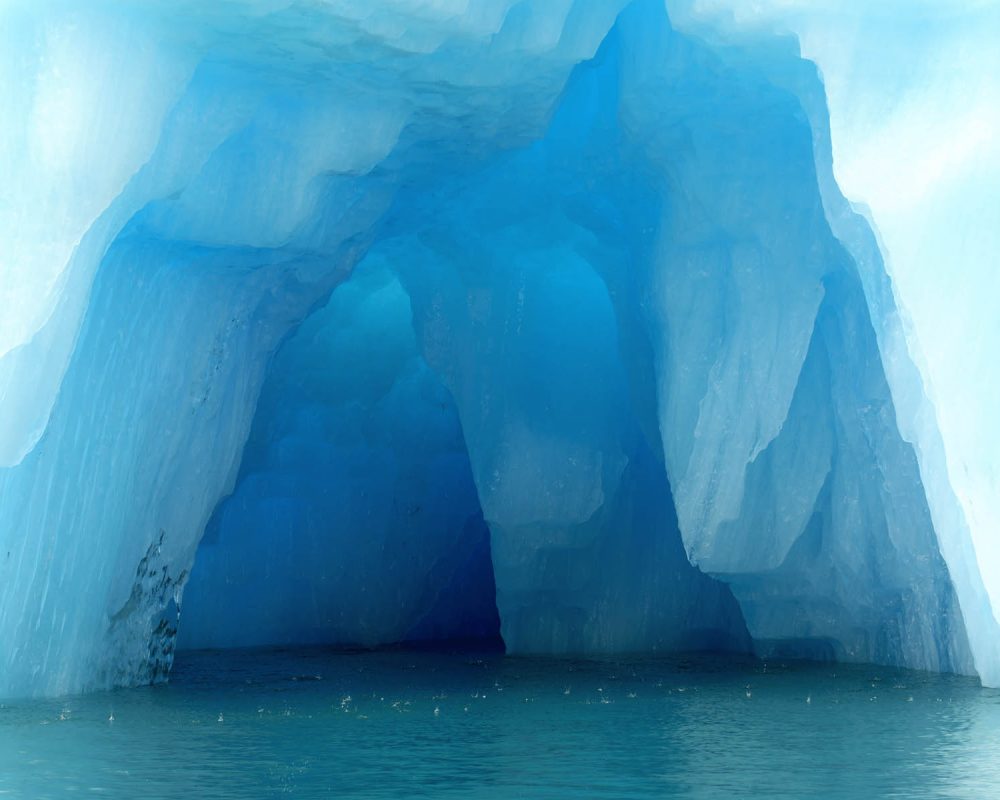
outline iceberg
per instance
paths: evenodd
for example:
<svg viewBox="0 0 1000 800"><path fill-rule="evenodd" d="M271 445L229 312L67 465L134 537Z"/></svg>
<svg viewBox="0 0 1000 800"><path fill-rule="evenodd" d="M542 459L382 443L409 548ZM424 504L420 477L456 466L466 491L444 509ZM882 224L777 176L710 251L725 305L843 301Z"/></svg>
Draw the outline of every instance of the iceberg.
<svg viewBox="0 0 1000 800"><path fill-rule="evenodd" d="M512 654L580 654L714 650L883 664L978 675L985 685L1000 686L1000 503L994 315L997 147L996 10L975 6L954 16L921 4L893 10L914 23L903 36L886 11L852 12L808 4L641 0L244 0L231 4L104 2L87 9L45 0L0 7L0 299L0 696L48 695L165 680L177 648L296 644L363 645L468 639L500 643ZM896 74L888 60L958 44L966 55L956 72ZM901 90L906 100L885 119L879 109ZM963 112L953 119L938 104L943 96Z"/></svg>

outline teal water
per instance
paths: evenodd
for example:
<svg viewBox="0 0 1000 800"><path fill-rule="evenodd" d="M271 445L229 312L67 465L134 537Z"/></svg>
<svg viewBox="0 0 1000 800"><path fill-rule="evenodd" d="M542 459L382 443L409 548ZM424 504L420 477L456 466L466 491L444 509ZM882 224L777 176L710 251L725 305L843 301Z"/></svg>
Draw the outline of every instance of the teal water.
<svg viewBox="0 0 1000 800"><path fill-rule="evenodd" d="M578 661L396 651L369 653L274 650L181 654L170 684L54 700L10 702L0 707L0 797L33 798L97 796L120 798L481 798L1000 798L1000 692L982 689L975 680L881 668L727 660L702 657L604 661Z"/></svg>

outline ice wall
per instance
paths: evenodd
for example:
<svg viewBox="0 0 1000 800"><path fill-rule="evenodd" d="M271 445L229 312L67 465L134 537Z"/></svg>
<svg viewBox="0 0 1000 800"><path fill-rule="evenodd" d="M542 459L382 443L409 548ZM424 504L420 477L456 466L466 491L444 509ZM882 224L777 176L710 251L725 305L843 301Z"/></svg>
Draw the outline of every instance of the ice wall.
<svg viewBox="0 0 1000 800"><path fill-rule="evenodd" d="M178 636L190 646L317 641L364 644L487 633L498 623L509 652L598 652L698 648L746 649L990 674L1000 663L982 577L995 574L947 515L963 491L932 457L933 418L926 412L871 228L849 209L833 179L824 86L793 40L675 7L676 26L658 1L464 2L145 4L107 0L84 12L66 3L13 3L2 10L0 77L2 203L4 317L0 336L0 695L60 692L163 678Z"/></svg>
<svg viewBox="0 0 1000 800"><path fill-rule="evenodd" d="M822 135L829 115L830 143L823 134L817 164L829 164L820 182L830 224L858 263L905 440L914 443L942 553L954 575L981 676L992 685L1000 681L1000 593L997 549L1000 499L995 457L998 447L994 408L1000 393L994 346L999 331L991 299L996 287L997 220L1000 215L994 188L1000 161L996 39L1000 34L1000 13L994 4L971 1L950 4L886 2L873 9L827 2L734 4L723 0L672 3L675 24L700 34L757 39L792 33L800 41L803 56L814 61L822 72L828 102L804 101L816 132ZM802 81L785 79L801 97ZM837 183L856 206L843 202Z"/></svg>

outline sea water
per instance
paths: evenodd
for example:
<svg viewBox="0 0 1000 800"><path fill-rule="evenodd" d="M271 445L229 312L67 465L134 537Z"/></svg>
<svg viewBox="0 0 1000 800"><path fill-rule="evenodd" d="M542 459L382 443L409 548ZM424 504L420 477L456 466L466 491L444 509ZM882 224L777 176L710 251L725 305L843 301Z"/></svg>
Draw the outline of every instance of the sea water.
<svg viewBox="0 0 1000 800"><path fill-rule="evenodd" d="M471 652L272 650L180 653L169 684L58 699L9 701L0 706L0 796L32 799L92 796L122 798L266 798L270 797L421 798L985 798L1000 796L1000 692L981 688L975 679L874 667L692 656L603 660L532 659Z"/></svg>

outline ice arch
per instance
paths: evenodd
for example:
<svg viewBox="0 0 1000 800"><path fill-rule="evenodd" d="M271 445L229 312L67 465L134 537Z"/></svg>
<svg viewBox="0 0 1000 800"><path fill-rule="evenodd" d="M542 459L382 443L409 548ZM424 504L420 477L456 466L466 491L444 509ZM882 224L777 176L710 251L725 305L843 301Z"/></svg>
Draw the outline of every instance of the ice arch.
<svg viewBox="0 0 1000 800"><path fill-rule="evenodd" d="M202 540L191 579L185 591L179 647L222 647L283 644L332 644L362 646L429 640L472 639L492 647L500 634L488 530L481 514L454 402L418 354L411 327L409 300L392 274L361 265L323 308L312 314L278 352L265 380L233 494L220 504Z"/></svg>
<svg viewBox="0 0 1000 800"><path fill-rule="evenodd" d="M397 3L380 7L248 4L243 15L185 6L181 15L112 2L85 18L58 5L12 9L5 36L35 44L23 60L7 54L3 67L33 74L2 97L22 159L9 170L25 197L10 225L18 313L4 329L0 359L0 694L51 693L161 678L170 664L178 619L190 611L192 644L232 644L240 595L216 590L240 570L256 576L269 638L381 641L470 630L490 616L485 580L485 524L501 633L510 652L611 652L702 647L745 649L991 674L996 624L984 606L978 565L938 539L914 449L901 435L879 338L890 298L872 291L885 276L869 229L848 207L833 182L823 88L790 39L680 32L657 2ZM392 467L408 476L390 492L405 497L437 452L456 472L434 461L433 522L415 527L428 547L413 560L348 539L360 576L336 572L335 534L401 533L393 514L367 530L322 493L344 464L380 492ZM359 626L294 625L298 578L334 582L325 611L349 610L366 584L387 602ZM58 98L84 99L94 84L132 100L81 125ZM333 538L295 551L318 562L274 564L274 546L303 543L320 528ZM454 603L472 597L483 613L460 621ZM297 395L288 377L310 373L311 390ZM449 409L439 429L430 424L435 397ZM375 464L380 445L395 435L393 456ZM30 258L48 269L33 283ZM322 373L338 363L352 375Z"/></svg>

